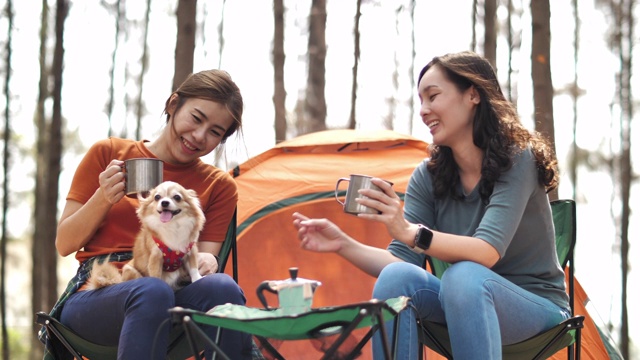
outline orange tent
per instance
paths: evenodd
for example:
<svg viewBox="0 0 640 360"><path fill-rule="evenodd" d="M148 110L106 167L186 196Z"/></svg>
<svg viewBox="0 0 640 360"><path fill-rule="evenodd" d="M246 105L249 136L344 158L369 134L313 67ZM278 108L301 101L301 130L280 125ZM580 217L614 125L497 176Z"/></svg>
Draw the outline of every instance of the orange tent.
<svg viewBox="0 0 640 360"><path fill-rule="evenodd" d="M371 291L374 280L347 262L332 254L318 254L300 249L291 215L295 210L311 217L327 217L361 241L385 248L390 239L383 225L362 220L343 212L334 195L337 180L352 173L360 173L379 177L393 182L396 191L403 194L412 171L427 155L427 144L417 139L390 131L367 132L350 130L331 130L306 135L284 142L238 166L233 173L239 189L238 216L238 255L239 281L247 294L248 306L261 306L253 291L261 281L289 278L288 267L298 267L300 277L318 280L322 282L314 298L314 306L329 306L370 299ZM347 185L340 184L341 191L346 190Z"/></svg>
<svg viewBox="0 0 640 360"><path fill-rule="evenodd" d="M313 307L341 305L370 299L375 280L335 254L320 254L300 249L292 219L292 213L297 211L311 217L329 218L346 232L363 243L385 248L391 239L383 225L365 221L343 212L334 195L337 180L354 173L372 175L393 182L395 191L403 197L410 176L418 164L428 156L427 143L413 137L386 130L371 131L353 130L329 130L305 135L283 142L243 163L231 171L238 185L239 194L238 211L238 264L239 282L247 295L247 306L262 307L256 295L256 289L263 280L279 280L289 278L288 267L299 267L299 277L321 281L322 285L317 288L313 301ZM321 354L314 349L322 344L305 341L293 341L281 344L279 349L286 358L303 359L317 359ZM584 346L583 359L603 359L604 347L594 326L583 331ZM277 307L277 296L266 294L269 304ZM361 358L370 359L370 347L366 345ZM347 184L340 184L340 195L343 199ZM363 331L354 332L354 337L360 336Z"/></svg>

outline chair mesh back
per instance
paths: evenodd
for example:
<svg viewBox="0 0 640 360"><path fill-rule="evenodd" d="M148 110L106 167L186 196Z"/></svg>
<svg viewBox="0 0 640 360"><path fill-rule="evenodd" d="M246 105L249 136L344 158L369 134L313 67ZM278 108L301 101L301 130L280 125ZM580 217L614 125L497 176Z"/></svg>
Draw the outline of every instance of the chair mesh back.
<svg viewBox="0 0 640 360"><path fill-rule="evenodd" d="M223 243L218 256L220 262L218 272L224 272L227 263L229 259L229 255L232 254L233 276L234 280L238 283L237 258L237 245L236 241L237 235L237 207L230 222L230 223Z"/></svg>
<svg viewBox="0 0 640 360"><path fill-rule="evenodd" d="M564 269L567 265L567 261L572 261L573 248L576 240L575 227L575 202L568 200L559 200L551 202L551 205L555 230L556 246L559 261Z"/></svg>

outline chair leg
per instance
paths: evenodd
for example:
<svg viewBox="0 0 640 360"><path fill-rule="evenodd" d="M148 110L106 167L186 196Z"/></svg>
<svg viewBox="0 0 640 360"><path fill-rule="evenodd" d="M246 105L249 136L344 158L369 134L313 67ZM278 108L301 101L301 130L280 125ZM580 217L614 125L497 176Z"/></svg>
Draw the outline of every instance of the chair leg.
<svg viewBox="0 0 640 360"><path fill-rule="evenodd" d="M396 340L391 345L391 349L389 349L388 340L385 327L384 319L380 307L375 307L372 309L362 309L359 315L352 323L350 327L343 331L344 334L348 335L363 318L367 315L371 315L376 319L376 323L372 326L365 336L361 339L357 346L344 358L347 359L355 359L367 342L373 337L377 331L380 335L383 346L383 350L385 354L385 359L390 360L394 358L390 354L395 354ZM397 334L398 322L397 315L394 319L394 329L396 329L395 333ZM328 356L333 354L333 352L327 352Z"/></svg>
<svg viewBox="0 0 640 360"><path fill-rule="evenodd" d="M263 348L267 350L276 360L286 360L269 341L265 338L260 336L254 335L258 340Z"/></svg>
<svg viewBox="0 0 640 360"><path fill-rule="evenodd" d="M342 344L356 327L368 313L367 309L362 309L356 318L350 323L348 327L343 330L338 338L330 347L325 353L321 360L331 359L333 355Z"/></svg>
<svg viewBox="0 0 640 360"><path fill-rule="evenodd" d="M379 331L381 337L381 341L382 343L385 356L386 359L390 360L392 359L390 349L389 350L388 337L386 331L383 317L379 310L376 315L380 328ZM394 327L397 331L397 324L398 323L394 322ZM397 322L397 315L395 319ZM396 346L392 346L393 349Z"/></svg>
<svg viewBox="0 0 640 360"><path fill-rule="evenodd" d="M399 316L399 312L394 318L394 336L392 342L392 352L393 358L397 358L397 349L399 341L399 329L400 325Z"/></svg>
<svg viewBox="0 0 640 360"><path fill-rule="evenodd" d="M576 332L575 352L575 360L580 360L581 346L581 329L577 329Z"/></svg>
<svg viewBox="0 0 640 360"><path fill-rule="evenodd" d="M418 358L419 360L423 360L424 358L424 347L426 346L423 340L424 336L424 331L421 324L419 318L416 322L417 326L418 347Z"/></svg>
<svg viewBox="0 0 640 360"><path fill-rule="evenodd" d="M573 344L567 347L567 354L568 360L573 360L575 359L574 354L574 344Z"/></svg>
<svg viewBox="0 0 640 360"><path fill-rule="evenodd" d="M196 334L200 339L212 347L215 353L220 355L222 359L227 360L231 360L221 349L217 344L208 337L204 331L194 324L189 316L184 316L183 320L183 324L187 338L191 346L194 353L194 357L197 359L200 358L199 353L195 341Z"/></svg>

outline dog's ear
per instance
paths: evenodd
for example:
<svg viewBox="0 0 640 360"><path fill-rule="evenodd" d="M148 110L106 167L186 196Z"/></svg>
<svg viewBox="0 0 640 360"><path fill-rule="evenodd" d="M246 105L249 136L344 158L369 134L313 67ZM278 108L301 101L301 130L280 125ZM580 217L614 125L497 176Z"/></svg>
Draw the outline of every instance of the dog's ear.
<svg viewBox="0 0 640 360"><path fill-rule="evenodd" d="M191 198L198 202L200 201L200 198L198 198L198 194L195 190L191 189L187 189L187 195Z"/></svg>
<svg viewBox="0 0 640 360"><path fill-rule="evenodd" d="M152 199L156 192L155 189L153 189L149 191L139 192L138 191L137 196L139 203L143 203L145 201L150 201L150 199Z"/></svg>
<svg viewBox="0 0 640 360"><path fill-rule="evenodd" d="M185 189L186 193L189 197L192 204L201 209L202 209L201 205L200 204L200 197L199 199L198 194L195 190L191 189Z"/></svg>

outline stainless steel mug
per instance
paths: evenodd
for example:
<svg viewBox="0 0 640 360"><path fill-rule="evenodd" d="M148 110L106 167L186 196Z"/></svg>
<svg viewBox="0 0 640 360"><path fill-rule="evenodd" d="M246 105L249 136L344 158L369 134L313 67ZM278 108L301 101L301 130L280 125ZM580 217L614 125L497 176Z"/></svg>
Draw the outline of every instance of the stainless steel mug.
<svg viewBox="0 0 640 360"><path fill-rule="evenodd" d="M161 160L152 158L135 158L126 160L124 169L125 175L125 194L130 197L136 198L140 192L141 197L146 197L153 188L163 182L163 163Z"/></svg>
<svg viewBox="0 0 640 360"><path fill-rule="evenodd" d="M373 189L379 191L383 191L377 186L370 181L374 178L371 176L356 174L351 174L349 178L341 178L337 180L335 191L335 198L343 207L344 212L355 215L360 213L375 214L380 214L378 210L359 204L354 200L357 198L367 198L366 196L362 195L357 191L360 189ZM338 196L340 183L347 180L349 183L344 202L341 201Z"/></svg>

